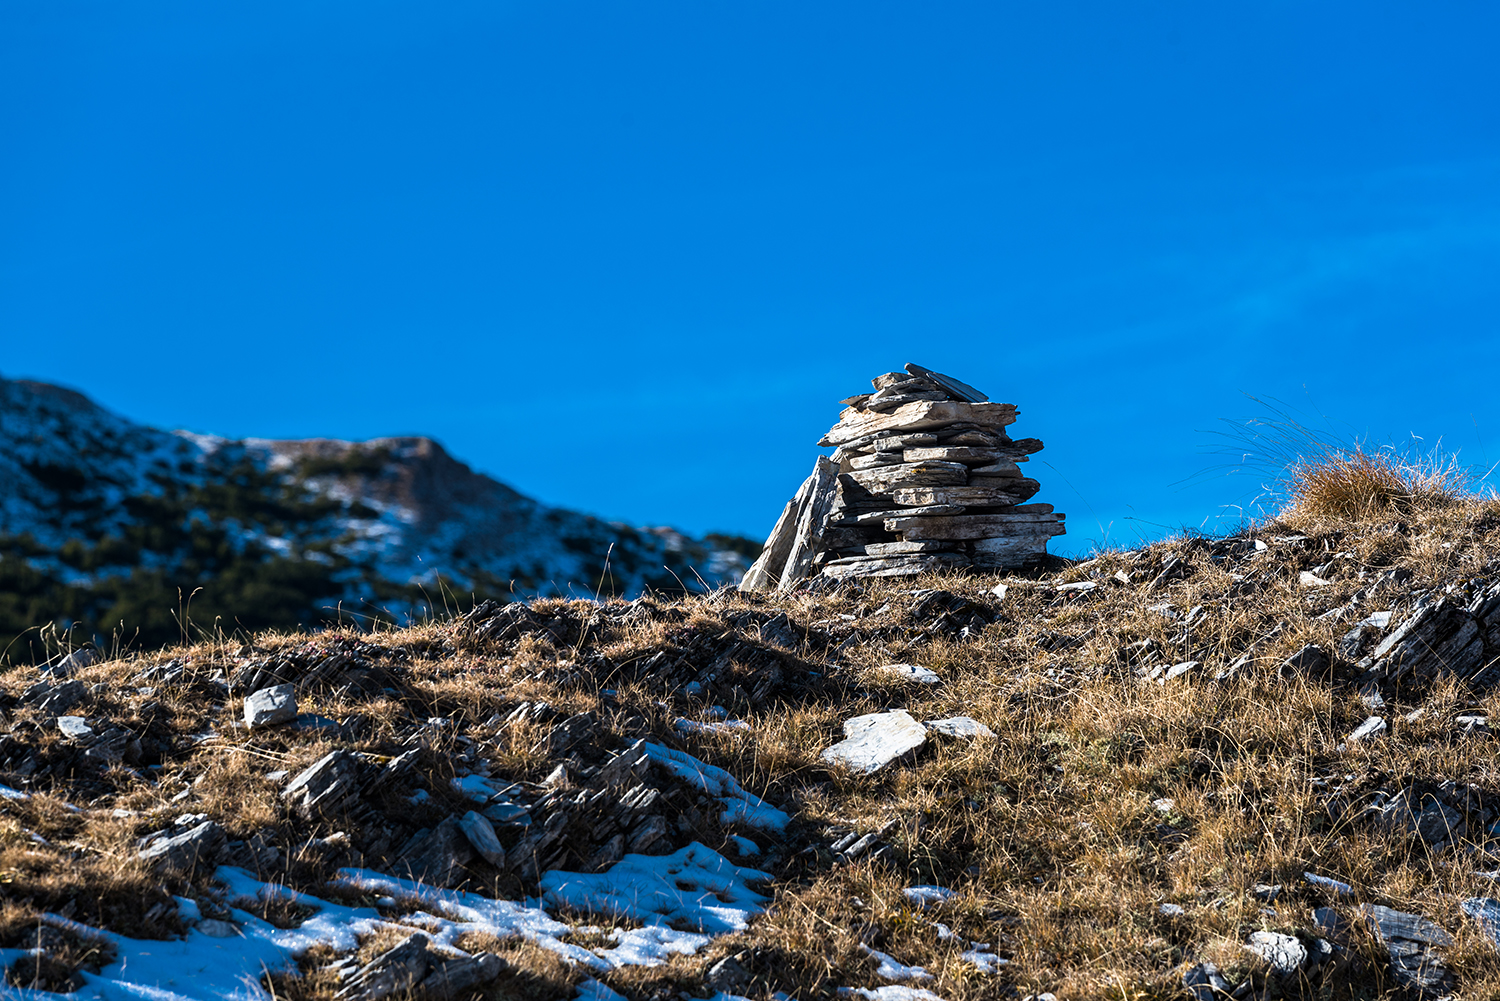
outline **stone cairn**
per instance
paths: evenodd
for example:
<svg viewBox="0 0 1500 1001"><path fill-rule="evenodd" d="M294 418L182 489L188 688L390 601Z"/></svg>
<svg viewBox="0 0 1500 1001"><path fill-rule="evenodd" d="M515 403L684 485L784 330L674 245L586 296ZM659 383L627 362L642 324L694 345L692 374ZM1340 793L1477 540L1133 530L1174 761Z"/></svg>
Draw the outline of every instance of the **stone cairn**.
<svg viewBox="0 0 1500 1001"><path fill-rule="evenodd" d="M787 591L809 577L900 576L947 568L1018 569L1041 561L1049 537L1065 534L1063 518L1050 504L1026 504L1041 484L1023 475L1019 465L1044 446L1038 439L1011 440L1004 428L1015 421L1016 406L990 402L985 395L957 380L910 363L904 372L887 373L872 380L874 392L847 399L839 421L818 444L836 447L832 457L819 457L812 473L786 507L740 587L744 591Z"/></svg>

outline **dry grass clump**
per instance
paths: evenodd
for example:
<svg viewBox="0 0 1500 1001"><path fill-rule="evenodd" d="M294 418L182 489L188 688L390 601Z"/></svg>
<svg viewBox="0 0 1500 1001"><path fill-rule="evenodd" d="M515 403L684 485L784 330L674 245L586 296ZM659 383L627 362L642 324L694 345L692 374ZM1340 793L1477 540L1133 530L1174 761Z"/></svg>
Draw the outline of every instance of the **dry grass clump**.
<svg viewBox="0 0 1500 1001"><path fill-rule="evenodd" d="M1427 449L1416 436L1406 443L1395 442L1371 449L1365 441L1336 430L1320 430L1285 405L1258 400L1270 414L1230 423L1234 430L1218 433L1226 443L1214 450L1230 460L1222 467L1235 472L1257 471L1269 480L1258 499L1263 509L1278 510L1278 517L1289 522L1341 521L1358 523L1410 516L1414 511L1453 504L1459 500L1480 501L1479 490L1488 476L1460 461L1459 453L1444 451L1441 441Z"/></svg>
<svg viewBox="0 0 1500 1001"><path fill-rule="evenodd" d="M1370 454L1357 445L1352 449L1333 449L1311 460L1301 460L1289 470L1289 490L1291 501L1283 516L1290 520L1336 520L1360 522L1407 514L1418 508L1429 508L1452 504L1473 487L1473 475L1458 463L1457 455L1445 459L1434 457L1418 462L1403 462L1389 452Z"/></svg>

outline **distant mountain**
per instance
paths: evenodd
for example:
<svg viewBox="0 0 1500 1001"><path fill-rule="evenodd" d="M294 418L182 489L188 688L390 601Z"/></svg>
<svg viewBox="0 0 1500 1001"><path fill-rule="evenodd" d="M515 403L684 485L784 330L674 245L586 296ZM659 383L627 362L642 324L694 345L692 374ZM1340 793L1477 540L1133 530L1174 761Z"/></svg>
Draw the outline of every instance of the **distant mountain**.
<svg viewBox="0 0 1500 1001"><path fill-rule="evenodd" d="M336 618L397 621L477 597L631 594L647 589L702 590L737 581L759 548L752 540L715 534L696 540L668 528L637 528L542 504L457 461L431 438L403 437L367 441L231 439L144 427L110 412L73 390L34 381L0 379L0 651L0 660L31 660L58 633L72 629L77 639L154 644L205 629L298 627Z"/></svg>

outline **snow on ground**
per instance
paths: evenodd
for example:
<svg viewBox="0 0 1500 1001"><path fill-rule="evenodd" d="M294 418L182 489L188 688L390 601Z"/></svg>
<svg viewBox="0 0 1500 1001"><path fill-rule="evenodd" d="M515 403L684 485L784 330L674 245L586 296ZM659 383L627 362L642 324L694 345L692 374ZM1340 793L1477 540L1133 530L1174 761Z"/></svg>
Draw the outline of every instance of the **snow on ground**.
<svg viewBox="0 0 1500 1001"><path fill-rule="evenodd" d="M665 856L627 855L605 872L595 874L573 873L556 870L544 874L539 882L546 904L605 913L657 925L682 924L710 934L745 930L751 917L762 912L767 898L750 890L747 883L771 880L770 874L733 865L720 854L695 841L679 851Z"/></svg>
<svg viewBox="0 0 1500 1001"><path fill-rule="evenodd" d="M96 974L82 973L87 986L72 995L18 989L11 997L24 1001L67 998L146 999L153 1001L259 1001L270 997L258 983L263 970L285 970L294 965L294 958L318 943L326 943L343 952L355 949L358 938L386 923L373 908L349 908L258 881L242 870L221 866L216 875L230 887L230 899L278 894L319 909L295 929L279 929L243 910L232 909L236 929L224 922L201 922L192 927L184 938L171 940L141 940L96 929L51 914L44 922L82 937L109 942L115 948L115 961ZM7 966L28 953L25 949L0 950L0 962ZM185 920L196 912L196 906L184 909Z"/></svg>
<svg viewBox="0 0 1500 1001"><path fill-rule="evenodd" d="M573 1001L627 1001L624 996L616 992L596 979L588 979L577 985L577 993Z"/></svg>
<svg viewBox="0 0 1500 1001"><path fill-rule="evenodd" d="M725 824L740 822L755 827L779 831L784 829L789 821L787 814L744 790L733 776L723 769L705 763L684 752L646 741L642 747L649 758L667 769L679 778L707 794L721 799L726 806L719 818Z"/></svg>
<svg viewBox="0 0 1500 1001"><path fill-rule="evenodd" d="M890 955L860 943L861 950L878 963L876 975L888 981L905 982L922 982L934 979L932 974L920 966L909 966L900 962Z"/></svg>
<svg viewBox="0 0 1500 1001"><path fill-rule="evenodd" d="M941 997L928 990L898 985L888 985L872 989L840 987L837 994L844 997L859 997L872 1001L944 1001Z"/></svg>
<svg viewBox="0 0 1500 1001"><path fill-rule="evenodd" d="M224 866L215 875L225 885L233 922L204 920L196 901L178 897L180 913L189 930L181 940L142 940L100 930L49 913L43 921L80 937L110 943L116 959L98 974L82 973L86 987L69 995L13 987L4 996L15 1001L127 1001L271 1001L259 982L262 974L294 969L297 958L316 944L327 944L340 954L354 951L360 938L386 926L425 932L441 949L466 956L454 943L466 932L486 933L499 938L523 937L573 963L601 973L626 965L657 965L673 954L694 954L719 933L742 930L768 899L748 889L748 883L771 878L766 873L736 867L704 845L695 843L669 856L627 856L605 873L585 874L551 871L541 878L547 904L638 919L645 927L609 930L614 948L593 951L563 939L581 930L555 918L536 899L518 903L462 891L442 889L364 869L340 869L339 885L382 895L382 903L410 908L402 917L390 918L371 907L350 907L259 880L243 869ZM280 898L313 911L299 927L281 930L233 904ZM615 1001L619 996L594 980L580 986L579 1001ZM0 949L0 968L31 955L26 949ZM673 929L668 922L693 926L693 932Z"/></svg>

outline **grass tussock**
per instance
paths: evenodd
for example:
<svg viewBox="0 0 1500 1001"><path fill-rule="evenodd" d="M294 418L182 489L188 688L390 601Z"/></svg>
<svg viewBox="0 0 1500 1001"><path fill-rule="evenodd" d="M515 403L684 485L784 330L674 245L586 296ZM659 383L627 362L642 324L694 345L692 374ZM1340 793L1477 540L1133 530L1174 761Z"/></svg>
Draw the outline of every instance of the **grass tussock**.
<svg viewBox="0 0 1500 1001"><path fill-rule="evenodd" d="M1290 470L1290 503L1284 516L1290 521L1341 521L1364 522L1408 514L1419 508L1449 505L1471 491L1472 475L1452 456L1446 459L1432 458L1419 463L1403 462L1388 453L1369 454L1357 446L1351 450L1335 450L1311 460L1301 461Z"/></svg>

